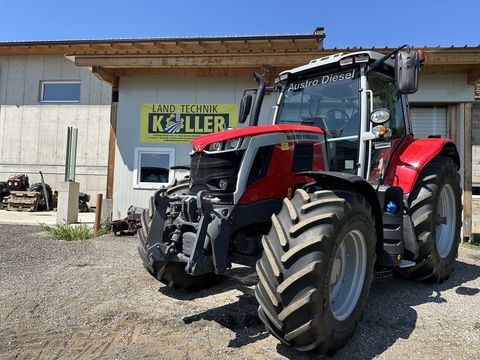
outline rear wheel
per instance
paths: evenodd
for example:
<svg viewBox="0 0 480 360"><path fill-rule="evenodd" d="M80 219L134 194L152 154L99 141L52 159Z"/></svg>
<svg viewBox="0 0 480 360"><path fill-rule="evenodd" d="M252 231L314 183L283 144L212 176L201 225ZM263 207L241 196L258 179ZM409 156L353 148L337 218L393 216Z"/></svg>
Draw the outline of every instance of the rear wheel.
<svg viewBox="0 0 480 360"><path fill-rule="evenodd" d="M28 191L39 192L40 194L37 210L49 210L52 206L53 193L51 188L49 184L45 184L45 188L47 195L49 208L47 208L47 203L45 199L45 195L43 190L43 186L41 182L37 183L35 183L31 185L28 189Z"/></svg>
<svg viewBox="0 0 480 360"><path fill-rule="evenodd" d="M455 162L449 157L438 156L425 166L418 178L414 187L409 196L410 213L419 243L419 261L417 265L402 272L406 275L417 280L427 280L442 281L447 279L452 270L457 255L460 238L461 216L461 197L460 180Z"/></svg>
<svg viewBox="0 0 480 360"><path fill-rule="evenodd" d="M269 234L262 239L264 251L262 257L257 263L259 282L254 290L259 304L259 316L271 334L300 351L317 350L322 353L332 352L342 346L352 335L364 309L371 283L376 256L375 252L376 236L374 219L369 205L363 196L355 192L340 190L322 190L309 195L303 190L297 190L292 200L285 199L283 208L279 214L272 216L272 227Z"/></svg>
<svg viewBox="0 0 480 360"><path fill-rule="evenodd" d="M151 275L166 285L173 288L181 288L191 290L198 290L213 285L221 276L214 274L207 274L196 276L189 275L184 271L186 264L178 262L164 262L154 261L152 265L148 266L144 263L147 270ZM188 194L189 190L189 179L184 179L176 181L166 189L166 196L178 196ZM148 222L148 228L151 228L151 223L155 209L154 198L151 197L147 216ZM139 249L140 253L146 252L145 244L141 243L140 246L144 249ZM139 231L144 231L144 229L140 229Z"/></svg>

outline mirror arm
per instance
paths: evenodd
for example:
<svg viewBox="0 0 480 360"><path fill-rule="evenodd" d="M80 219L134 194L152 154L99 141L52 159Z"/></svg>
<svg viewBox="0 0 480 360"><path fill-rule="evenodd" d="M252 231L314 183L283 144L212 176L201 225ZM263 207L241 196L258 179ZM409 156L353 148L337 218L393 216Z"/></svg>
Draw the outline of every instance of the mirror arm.
<svg viewBox="0 0 480 360"><path fill-rule="evenodd" d="M369 67L366 73L370 73L369 72L374 70L381 66L381 65L393 55L400 51L402 49L408 46L409 45L405 44L391 51L381 58L372 63Z"/></svg>

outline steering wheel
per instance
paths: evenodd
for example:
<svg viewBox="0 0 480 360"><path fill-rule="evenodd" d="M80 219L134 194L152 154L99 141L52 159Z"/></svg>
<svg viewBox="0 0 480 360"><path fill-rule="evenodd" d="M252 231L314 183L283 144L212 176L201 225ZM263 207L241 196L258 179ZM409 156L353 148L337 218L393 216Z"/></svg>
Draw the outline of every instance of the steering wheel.
<svg viewBox="0 0 480 360"><path fill-rule="evenodd" d="M308 125L319 127L327 133L331 133L327 124L326 117L322 115L317 115L319 116L307 117L302 117L302 122L307 123L308 123Z"/></svg>
<svg viewBox="0 0 480 360"><path fill-rule="evenodd" d="M338 137L341 136L344 129L347 125L349 123L350 119L349 115L345 111L341 109L335 108L336 109L331 109L326 113L327 117L327 120L330 125L330 128L332 128L331 132L334 137ZM336 113L340 113L340 117L336 118ZM342 123L337 123L342 120ZM338 125L342 125L339 128Z"/></svg>

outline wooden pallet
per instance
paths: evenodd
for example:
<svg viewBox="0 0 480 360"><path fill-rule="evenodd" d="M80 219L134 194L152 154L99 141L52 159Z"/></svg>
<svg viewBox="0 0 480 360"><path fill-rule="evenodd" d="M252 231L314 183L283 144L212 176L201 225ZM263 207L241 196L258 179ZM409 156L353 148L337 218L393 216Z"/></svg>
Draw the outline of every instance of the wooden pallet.
<svg viewBox="0 0 480 360"><path fill-rule="evenodd" d="M37 211L40 196L40 192L22 191L11 192L11 195L6 199L7 207L7 211L17 211L30 212Z"/></svg>

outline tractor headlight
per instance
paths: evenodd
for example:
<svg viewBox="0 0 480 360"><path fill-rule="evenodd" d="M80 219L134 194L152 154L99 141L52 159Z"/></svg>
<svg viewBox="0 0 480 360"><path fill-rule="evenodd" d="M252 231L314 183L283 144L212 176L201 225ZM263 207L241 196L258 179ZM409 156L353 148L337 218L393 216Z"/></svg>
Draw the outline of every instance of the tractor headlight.
<svg viewBox="0 0 480 360"><path fill-rule="evenodd" d="M390 116L390 113L388 109L378 109L371 113L370 120L375 124L382 124L389 120Z"/></svg>
<svg viewBox="0 0 480 360"><path fill-rule="evenodd" d="M218 183L219 188L223 190L226 190L227 189L229 184L227 179L223 178L225 179L220 179Z"/></svg>
<svg viewBox="0 0 480 360"><path fill-rule="evenodd" d="M16 187L18 186L18 182L15 181L14 184L15 188Z"/></svg>
<svg viewBox="0 0 480 360"><path fill-rule="evenodd" d="M221 151L223 146L222 142L216 142L209 145L209 151Z"/></svg>
<svg viewBox="0 0 480 360"><path fill-rule="evenodd" d="M225 149L227 150L234 149L238 147L240 143L240 138L235 138L227 141L226 144Z"/></svg>

